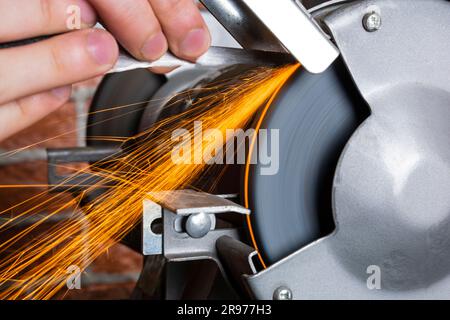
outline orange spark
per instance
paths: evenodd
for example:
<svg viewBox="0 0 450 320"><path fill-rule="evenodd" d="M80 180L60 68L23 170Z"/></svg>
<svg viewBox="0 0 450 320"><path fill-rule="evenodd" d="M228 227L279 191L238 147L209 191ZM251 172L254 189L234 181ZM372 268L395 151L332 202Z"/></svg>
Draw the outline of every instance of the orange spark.
<svg viewBox="0 0 450 320"><path fill-rule="evenodd" d="M209 94L193 102L193 106L181 114L167 118L146 131L129 140L126 155L110 161L108 167L100 166L89 172L102 178L102 186L108 181L114 181L115 185L82 209L85 214L78 214L74 211L73 218L53 225L42 235L20 246L19 250L11 251L0 264L0 299L49 299L66 286L67 271L70 266L76 266L83 270L99 256L128 233L140 221L142 213L142 200L157 192L186 188L207 169L205 163L176 164L170 159L175 142L171 140L171 133L178 128L185 128L194 134L193 125L194 121L202 121L203 129L216 128L225 135L226 129L237 129L246 127L260 107L269 100L297 69L299 66L287 66L274 69L261 68L244 75L234 84L215 84L211 87L199 89ZM50 218L80 202L82 194L1 244L0 251L5 253L22 241ZM28 201L35 205L8 222L0 225L0 232L4 232L13 226L16 221L42 208L57 197L43 200L41 193ZM203 144L193 144L191 154L195 154L197 147L202 155L207 145ZM99 186L88 187L86 192L90 192ZM84 232L80 232L86 225L90 227ZM0 212L0 217L8 212ZM151 199L158 202L162 199Z"/></svg>

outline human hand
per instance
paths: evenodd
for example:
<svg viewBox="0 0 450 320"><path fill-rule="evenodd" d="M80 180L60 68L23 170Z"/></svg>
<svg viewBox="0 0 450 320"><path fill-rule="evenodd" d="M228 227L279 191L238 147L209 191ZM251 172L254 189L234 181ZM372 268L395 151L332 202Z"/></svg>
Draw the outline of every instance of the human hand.
<svg viewBox="0 0 450 320"><path fill-rule="evenodd" d="M194 60L208 49L210 41L209 33L197 8L192 0L9 0L1 0L0 5L0 43L30 38L42 35L61 34L47 40L25 46L0 50L0 140L4 139L39 120L62 105L69 99L71 92L71 84L98 76L108 71L117 60L118 50L116 39L139 60L155 60L164 54L168 48L175 54L184 59ZM81 10L81 29L71 31L67 29L67 8L75 3ZM90 28L97 22L98 16L110 32Z"/></svg>
<svg viewBox="0 0 450 320"><path fill-rule="evenodd" d="M127 50L137 58L143 60L155 60L162 56L168 49L174 54L183 59L194 61L200 56L207 51L211 41L210 35L207 27L194 0L89 0L97 11L104 25Z"/></svg>

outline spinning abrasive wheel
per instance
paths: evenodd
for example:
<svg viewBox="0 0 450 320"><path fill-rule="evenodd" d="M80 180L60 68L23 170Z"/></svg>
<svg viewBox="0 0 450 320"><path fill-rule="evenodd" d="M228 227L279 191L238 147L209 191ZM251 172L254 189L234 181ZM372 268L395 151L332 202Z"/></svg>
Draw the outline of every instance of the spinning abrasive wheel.
<svg viewBox="0 0 450 320"><path fill-rule="evenodd" d="M279 171L274 175L260 175L261 164L246 166L244 173L243 197L253 213L249 222L250 233L254 233L254 245L259 249L265 265L271 264L300 248L332 232L334 228L331 203L333 178L338 160L347 141L368 114L367 107L355 89L342 63L338 61L325 73L314 75L300 69L285 86L271 105L264 116L258 118L255 125L257 129L278 129L280 136L280 148Z"/></svg>

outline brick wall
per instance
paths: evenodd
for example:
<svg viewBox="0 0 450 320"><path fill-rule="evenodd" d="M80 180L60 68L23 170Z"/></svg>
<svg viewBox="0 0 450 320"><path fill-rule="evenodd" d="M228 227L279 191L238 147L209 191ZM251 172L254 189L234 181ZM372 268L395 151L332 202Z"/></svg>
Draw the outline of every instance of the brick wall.
<svg viewBox="0 0 450 320"><path fill-rule="evenodd" d="M84 145L84 129L86 121L86 114L90 100L100 79L96 79L75 86L71 101L60 109L31 127L0 143L0 170L0 185L45 185L47 181L47 166L44 148L72 147ZM133 289L142 265L142 256L123 245L117 244L106 253L95 261L82 276L82 289L62 293L55 298L74 299L128 299ZM0 210L5 210L41 192L46 191L46 187L37 187L25 188L0 188ZM34 146L11 157L5 157L5 152L30 146ZM0 218L7 219L19 213L14 210L10 210ZM12 235L1 232L0 239L6 239ZM52 209L49 207L38 213L43 214ZM68 198L61 198L60 202L65 202ZM18 232L20 228L8 232ZM52 207L58 206L58 203L53 203Z"/></svg>

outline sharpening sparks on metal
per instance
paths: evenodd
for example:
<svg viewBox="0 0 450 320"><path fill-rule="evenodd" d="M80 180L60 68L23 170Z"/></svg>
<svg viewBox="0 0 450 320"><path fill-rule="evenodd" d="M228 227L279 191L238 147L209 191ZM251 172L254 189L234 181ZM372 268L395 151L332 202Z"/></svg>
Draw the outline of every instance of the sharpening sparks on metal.
<svg viewBox="0 0 450 320"><path fill-rule="evenodd" d="M97 258L128 233L139 223L142 213L142 200L156 192L188 188L201 175L207 170L207 165L193 161L189 164L175 164L170 157L175 143L171 139L172 132L178 128L185 128L193 132L193 123L201 120L205 131L209 128L218 129L225 134L226 130L244 128L248 125L259 108L265 105L299 67L297 64L277 68L259 68L246 73L233 82L215 83L209 87L195 90L202 90L205 94L192 102L192 107L183 113L164 119L149 129L130 139L112 138L116 141L122 141L124 153L99 165L94 164L90 168L80 170L77 174L87 172L97 175L101 181L98 185L88 187L85 191L43 217L36 214L58 199L61 195L55 195L49 198L47 191L39 194L0 213L0 218L8 215L11 210L20 210L20 214L0 225L0 234L10 230L21 220L32 219L31 223L24 229L0 244L0 251L4 257L0 263L0 299L50 299L66 288L67 271L70 266L78 266L82 272ZM38 236L34 236L34 232L48 224L51 218L69 210L73 211L73 217L52 225ZM99 189L104 188L105 192L81 208L84 214L79 214L80 203L84 195ZM191 147L193 156L197 147L203 150L212 146L204 143L199 145L194 143ZM162 199L151 199L157 202ZM70 184L70 178L65 182ZM58 186L49 186L50 189Z"/></svg>

